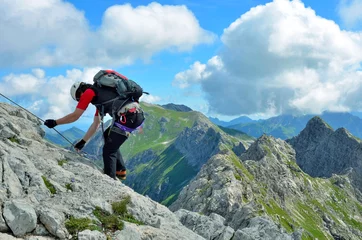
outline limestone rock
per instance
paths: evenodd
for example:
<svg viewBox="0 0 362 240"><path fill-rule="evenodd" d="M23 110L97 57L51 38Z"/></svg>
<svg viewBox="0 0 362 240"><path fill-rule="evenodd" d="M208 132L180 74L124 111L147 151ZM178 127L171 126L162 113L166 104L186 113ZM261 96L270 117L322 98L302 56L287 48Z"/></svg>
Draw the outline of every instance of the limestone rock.
<svg viewBox="0 0 362 240"><path fill-rule="evenodd" d="M315 117L309 121L305 129L297 136L286 141L292 145L296 152L296 159L298 164L302 170L314 177L330 177L334 174L348 174L354 186L362 192L362 141L356 138L344 128L340 128L335 131L319 117Z"/></svg>
<svg viewBox="0 0 362 240"><path fill-rule="evenodd" d="M71 216L75 218L87 218L98 221L92 212L98 207L112 213L111 203L117 202L128 196L131 202L127 205L127 212L146 225L134 225L135 232L143 239L204 239L181 224L175 215L167 208L154 201L135 192L120 182L110 178L97 169L90 161L69 150L61 148L49 143L42 139L44 131L40 127L41 122L16 108L7 104L0 103L0 131L6 128L8 132L17 133L16 139L23 139L27 141L11 141L1 135L0 142L0 201L4 206L2 212L4 223L0 221L1 231L11 231L13 235L35 240L56 239L68 239L69 235L65 224ZM95 232L90 233L86 231L79 236L103 239L103 235ZM0 239L15 239L9 235L1 234ZM64 161L68 162L60 166L59 162ZM71 185L72 191L65 190Z"/></svg>
<svg viewBox="0 0 362 240"><path fill-rule="evenodd" d="M21 237L28 233L33 231L36 227L37 220L37 216L33 207L27 203L23 201L19 200L5 201L3 215L7 224L15 236Z"/></svg>
<svg viewBox="0 0 362 240"><path fill-rule="evenodd" d="M98 231L97 231L86 230L81 232L78 235L78 239L81 240L107 240L107 239L106 235Z"/></svg>
<svg viewBox="0 0 362 240"><path fill-rule="evenodd" d="M176 215L183 224L193 231L204 237L205 239L214 240L231 239L234 234L234 230L231 228L223 224L225 219L219 215L213 213L209 216L201 215L197 213L188 211L184 209L181 209L175 212Z"/></svg>

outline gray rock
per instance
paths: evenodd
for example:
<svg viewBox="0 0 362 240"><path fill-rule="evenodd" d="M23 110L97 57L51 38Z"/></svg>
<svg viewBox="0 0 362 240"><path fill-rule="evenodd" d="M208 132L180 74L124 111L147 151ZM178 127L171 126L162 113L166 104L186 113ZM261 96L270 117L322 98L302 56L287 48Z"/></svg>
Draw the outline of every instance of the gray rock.
<svg viewBox="0 0 362 240"><path fill-rule="evenodd" d="M206 240L198 235L185 228L187 230L182 233L178 231L182 229L178 229L173 230L169 229L168 230L155 228L145 225L138 226L138 225L130 223L126 223L124 230L116 232L112 238L116 240L139 240L143 239L162 240L169 239L188 240L192 239L193 240Z"/></svg>
<svg viewBox="0 0 362 240"><path fill-rule="evenodd" d="M314 177L330 177L334 174L346 174L348 171L348 175L353 185L362 192L362 141L356 138L344 128L340 128L335 131L319 117L313 117L307 124L306 128L297 136L286 141L292 145L296 152L296 159L298 164L302 170Z"/></svg>
<svg viewBox="0 0 362 240"><path fill-rule="evenodd" d="M40 121L30 122L24 114L16 114L16 108L9 105L0 103L0 126L7 126L8 122L13 123L12 129L21 129L17 138L27 140L16 144L6 139L0 139L0 174L2 182L0 186L0 201L6 203L3 212L6 223L17 236L26 234L26 238L33 239L67 239L69 235L65 227L65 223L68 217L97 219L93 214L95 207L99 207L112 213L111 204L129 196L131 200L127 207L129 213L146 225L139 226L135 225L133 229L144 239L204 239L180 223L175 215L167 208L150 199L135 192L120 182L110 178L101 172L85 159L73 152L58 147L43 140L41 135ZM56 194L51 194L42 177L46 178L57 190ZM21 198L25 205L17 206L15 211L12 206L15 198ZM74 187L73 191L65 191L66 184L70 184ZM57 163L62 160L68 160L67 164L60 167ZM37 217L34 208L39 217L39 222L37 226ZM44 234L49 234L52 236L40 236ZM80 235L85 237L86 232ZM4 234L0 239L4 239Z"/></svg>
<svg viewBox="0 0 362 240"><path fill-rule="evenodd" d="M175 212L176 215L179 219L181 223L190 229L206 239L212 240L215 239L224 239L233 235L234 231L232 228L226 226L225 227L223 223L225 219L219 215L213 213L211 217L207 216L201 215L197 213L188 211L184 209L181 209ZM230 239L232 238L227 238Z"/></svg>
<svg viewBox="0 0 362 240"><path fill-rule="evenodd" d="M85 231L80 232L78 235L78 240L107 240L107 239L106 235L98 231L85 230Z"/></svg>
<svg viewBox="0 0 362 240"><path fill-rule="evenodd" d="M8 234L4 233L1 233L0 231L0 239L3 240L23 240L23 238L18 238Z"/></svg>
<svg viewBox="0 0 362 240"><path fill-rule="evenodd" d="M27 236L26 235L25 240L55 240L57 239L53 237L39 236Z"/></svg>
<svg viewBox="0 0 362 240"><path fill-rule="evenodd" d="M117 240L141 240L142 235L135 224L125 223L124 228L122 231L117 231L114 235L114 239Z"/></svg>
<svg viewBox="0 0 362 240"><path fill-rule="evenodd" d="M54 210L49 208L45 208L41 207L38 211L40 221L51 234L61 239L66 239L68 235L68 233L66 229L65 229L63 225L64 221L64 215Z"/></svg>
<svg viewBox="0 0 362 240"><path fill-rule="evenodd" d="M281 231L278 228L273 222L269 220L264 218L257 217L252 219L251 218L249 225L246 227L240 230L236 231L233 240L292 240L291 236Z"/></svg>
<svg viewBox="0 0 362 240"><path fill-rule="evenodd" d="M49 231L47 230L43 224L37 224L37 225L33 233L36 235L41 236L46 236L50 235Z"/></svg>
<svg viewBox="0 0 362 240"><path fill-rule="evenodd" d="M2 210L0 206L0 232L6 232L10 230L5 221L3 217Z"/></svg>
<svg viewBox="0 0 362 240"><path fill-rule="evenodd" d="M27 233L32 232L36 228L37 218L35 211L32 206L25 202L20 200L13 200L11 201L5 202L4 207L3 215L7 224L15 236L23 237Z"/></svg>
<svg viewBox="0 0 362 240"><path fill-rule="evenodd" d="M301 171L296 162L296 154L293 148L285 141L264 135L255 141L239 158L232 152L227 150L220 154L214 155L202 168L195 178L182 190L177 199L169 208L174 211L181 209L186 209L193 212L198 212L207 216L216 213L225 218L224 224L235 230L235 236L241 238L248 236L252 239L264 239L256 233L259 231L263 233L262 227L266 229L266 239L270 236L275 239L300 239L300 226L304 223L300 216L306 213L299 207L298 203L314 209L308 213L319 219L323 216L324 211L333 212L333 216L344 222L345 215L337 213L327 204L331 202L341 204L344 200L338 200L334 189L328 184L330 180L312 179ZM350 231L350 227L340 222L336 222L332 225L321 225L317 228L327 236L334 236L347 239L359 239L362 234L357 228ZM358 202L360 194L351 187L345 176L334 178L330 181L343 187L337 191L344 191L343 195L352 202ZM349 208L345 205L344 211L348 211L354 216L357 210L353 207ZM198 228L198 223L189 221L189 228L194 229ZM329 210L320 209L319 205L310 200L315 199ZM356 219L362 223L362 215L358 213ZM276 213L267 216L276 209L285 216ZM285 218L292 218L291 222L285 222ZM290 230L287 235L285 227ZM298 229L292 233L291 229ZM306 231L306 235L312 235Z"/></svg>
<svg viewBox="0 0 362 240"><path fill-rule="evenodd" d="M207 122L197 121L192 128L187 128L179 135L174 144L177 149L185 156L187 160L189 165L194 166L198 171L204 163L213 155L219 151L219 145L221 141L222 135L209 125ZM194 141L190 141L191 138Z"/></svg>

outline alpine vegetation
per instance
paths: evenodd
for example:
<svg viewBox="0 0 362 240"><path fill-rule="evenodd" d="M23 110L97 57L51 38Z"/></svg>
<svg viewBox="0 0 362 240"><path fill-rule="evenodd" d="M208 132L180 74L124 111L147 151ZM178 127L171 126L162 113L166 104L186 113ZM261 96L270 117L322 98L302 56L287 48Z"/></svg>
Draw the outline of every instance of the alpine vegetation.
<svg viewBox="0 0 362 240"><path fill-rule="evenodd" d="M162 205L133 191L119 181L113 179L87 164L87 160L72 152L49 143L43 139L45 132L39 127L42 123L33 116L20 109L0 102L0 177L1 181L0 190L0 239L25 239L159 239L204 239L181 224L175 214Z"/></svg>
<svg viewBox="0 0 362 240"><path fill-rule="evenodd" d="M326 126L314 129L310 127L321 119L312 119L305 130L295 139L290 141L296 149L283 140L264 135L258 139L243 153L238 157L231 151L227 150L212 157L202 168L198 174L181 192L178 198L170 207L177 215L182 223L208 239L214 239L221 234L228 234L236 239L362 239L362 196L358 179L362 178L359 170L361 165L360 155L352 153L362 148L362 143L344 130L338 130L334 132ZM312 175L305 174L302 169L307 169ZM311 176L325 176L325 178L315 178ZM301 163L302 168L296 163Z"/></svg>

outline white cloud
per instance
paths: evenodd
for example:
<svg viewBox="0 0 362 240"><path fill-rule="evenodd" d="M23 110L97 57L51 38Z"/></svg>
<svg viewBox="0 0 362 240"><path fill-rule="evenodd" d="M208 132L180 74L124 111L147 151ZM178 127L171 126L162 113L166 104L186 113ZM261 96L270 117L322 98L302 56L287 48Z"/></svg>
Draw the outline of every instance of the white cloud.
<svg viewBox="0 0 362 240"><path fill-rule="evenodd" d="M215 35L201 28L193 13L184 6L172 6L155 3L134 8L130 4L110 6L104 13L101 25L96 30L92 30L83 12L76 8L71 4L62 0L39 0L35 1L21 0L1 0L0 5L0 24L1 28L0 49L0 67L14 66L19 67L32 67L66 65L89 66L101 65L118 66L124 64L129 64L138 59L146 60L156 53L168 49L180 51L188 51L194 46L201 43L210 43L215 39Z"/></svg>
<svg viewBox="0 0 362 240"><path fill-rule="evenodd" d="M77 69L68 70L65 76L61 75L54 77L47 77L44 70L40 69L34 69L30 74L10 74L4 77L0 84L0 92L13 99L17 99L22 103L27 104L26 108L42 118L59 118L74 111L76 103L70 96L70 88L74 82L81 81L91 83L94 75L101 69L99 68L86 68L82 71ZM90 107L83 116L93 116L95 108L94 107Z"/></svg>
<svg viewBox="0 0 362 240"><path fill-rule="evenodd" d="M162 99L158 96L150 95L143 94L140 99L140 101L150 103L155 103L160 101Z"/></svg>
<svg viewBox="0 0 362 240"><path fill-rule="evenodd" d="M206 71L206 66L217 70L221 70L223 66L223 64L221 60L218 56L215 56L208 61L207 66L206 64L202 64L198 61L194 63L194 64L190 66L190 69L183 72L177 73L173 82L172 83L173 86L176 86L183 89L189 87L191 83L196 83L200 82L204 79L206 79L211 75L211 71Z"/></svg>
<svg viewBox="0 0 362 240"><path fill-rule="evenodd" d="M338 12L340 17L345 25L350 28L354 27L360 23L362 23L362 0L340 0L340 3L338 8Z"/></svg>
<svg viewBox="0 0 362 240"><path fill-rule="evenodd" d="M210 105L210 112L230 115L251 114L275 114L296 112L309 113L319 113L325 110L362 110L361 98L362 92L362 75L360 71L362 56L362 33L342 31L337 24L332 21L317 16L313 10L304 6L300 1L276 0L265 5L261 5L251 9L225 29L222 37L223 47L219 54L211 59L205 64L197 62L189 69L176 75L173 84L180 87L186 87L196 83L200 84Z"/></svg>

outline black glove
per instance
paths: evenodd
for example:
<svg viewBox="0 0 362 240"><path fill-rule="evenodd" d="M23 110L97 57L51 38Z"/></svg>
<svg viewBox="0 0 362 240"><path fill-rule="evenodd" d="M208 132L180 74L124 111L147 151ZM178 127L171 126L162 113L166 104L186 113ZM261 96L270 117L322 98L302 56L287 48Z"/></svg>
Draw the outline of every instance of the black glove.
<svg viewBox="0 0 362 240"><path fill-rule="evenodd" d="M84 141L83 139L81 140L76 144L74 146L75 149L80 150L85 146L86 141Z"/></svg>
<svg viewBox="0 0 362 240"><path fill-rule="evenodd" d="M53 127L57 126L56 120L52 119L47 119L46 121L45 119L44 125L45 125L49 128L55 128Z"/></svg>

